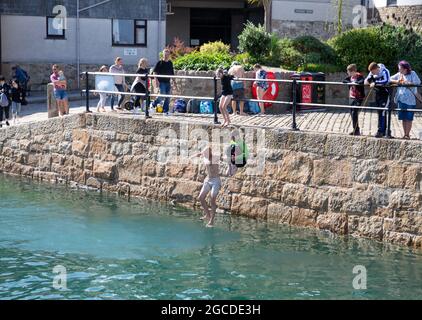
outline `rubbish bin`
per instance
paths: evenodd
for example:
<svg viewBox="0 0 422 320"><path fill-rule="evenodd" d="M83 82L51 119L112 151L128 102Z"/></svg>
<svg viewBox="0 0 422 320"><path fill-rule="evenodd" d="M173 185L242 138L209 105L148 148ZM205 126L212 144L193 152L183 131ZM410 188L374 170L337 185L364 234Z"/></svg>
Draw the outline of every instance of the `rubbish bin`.
<svg viewBox="0 0 422 320"><path fill-rule="evenodd" d="M297 92L297 101L300 103L308 103L325 104L325 84L303 83L298 83ZM317 73L303 72L301 73L296 73L292 75L292 79L304 81L325 81L326 77L324 73ZM308 110L320 110L325 108L321 106L303 105L299 105L298 109L303 111Z"/></svg>

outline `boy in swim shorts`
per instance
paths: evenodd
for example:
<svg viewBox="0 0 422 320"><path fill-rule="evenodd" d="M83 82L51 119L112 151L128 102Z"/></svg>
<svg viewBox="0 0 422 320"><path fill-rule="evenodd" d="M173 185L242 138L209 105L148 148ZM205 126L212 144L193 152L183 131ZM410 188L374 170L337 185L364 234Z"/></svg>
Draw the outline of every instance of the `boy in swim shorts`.
<svg viewBox="0 0 422 320"><path fill-rule="evenodd" d="M208 222L206 226L210 228L214 226L214 223L217 206L216 201L219 192L221 188L221 182L219 170L218 157L213 155L211 147L207 147L203 152L196 155L196 157L203 157L204 163L206 167L207 175L205 180L201 191L199 197L204 213L204 216L200 219ZM206 198L209 193L211 198L211 210L207 203Z"/></svg>

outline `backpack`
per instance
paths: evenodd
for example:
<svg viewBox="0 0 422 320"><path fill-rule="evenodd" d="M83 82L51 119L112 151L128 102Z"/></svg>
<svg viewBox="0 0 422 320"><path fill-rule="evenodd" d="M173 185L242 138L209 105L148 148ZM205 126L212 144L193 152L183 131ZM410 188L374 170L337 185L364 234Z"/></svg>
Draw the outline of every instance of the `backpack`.
<svg viewBox="0 0 422 320"><path fill-rule="evenodd" d="M260 113L261 110L258 102L248 102L249 112L253 114L257 114Z"/></svg>
<svg viewBox="0 0 422 320"><path fill-rule="evenodd" d="M238 147L238 143L232 141L231 148L231 163L237 167L238 168L242 168L246 166L247 165L247 161L248 153L246 145L244 141L242 143L242 147L240 148L242 152L241 154L236 154L236 148Z"/></svg>
<svg viewBox="0 0 422 320"><path fill-rule="evenodd" d="M26 71L22 69L21 69L25 78L25 81L26 83L30 81L30 77Z"/></svg>
<svg viewBox="0 0 422 320"><path fill-rule="evenodd" d="M200 113L200 103L199 101L195 99L190 99L187 105L187 113Z"/></svg>
<svg viewBox="0 0 422 320"><path fill-rule="evenodd" d="M9 104L9 100L6 94L4 93L0 93L0 107L7 107Z"/></svg>
<svg viewBox="0 0 422 320"><path fill-rule="evenodd" d="M180 99L179 99L175 101L174 108L175 112L180 113L186 113L187 111L187 105L185 101Z"/></svg>
<svg viewBox="0 0 422 320"><path fill-rule="evenodd" d="M212 114L213 112L213 102L211 101L201 101L200 104L200 113L203 114Z"/></svg>

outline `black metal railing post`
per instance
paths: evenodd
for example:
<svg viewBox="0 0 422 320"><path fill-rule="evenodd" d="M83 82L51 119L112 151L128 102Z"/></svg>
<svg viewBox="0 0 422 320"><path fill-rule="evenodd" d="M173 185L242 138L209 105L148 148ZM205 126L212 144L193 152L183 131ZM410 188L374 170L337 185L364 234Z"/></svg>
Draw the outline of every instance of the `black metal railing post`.
<svg viewBox="0 0 422 320"><path fill-rule="evenodd" d="M85 85L86 103L86 113L91 113L90 108L90 98L89 81L89 74L87 70L85 73Z"/></svg>
<svg viewBox="0 0 422 320"><path fill-rule="evenodd" d="M218 117L218 95L217 82L217 78L215 75L213 79L214 87L214 124L219 124Z"/></svg>
<svg viewBox="0 0 422 320"><path fill-rule="evenodd" d="M145 82L146 86L146 90L145 103L146 104L145 109L145 117L147 118L151 118L151 116L149 114L149 109L151 101L150 91L149 80L150 79L148 74L147 73Z"/></svg>
<svg viewBox="0 0 422 320"><path fill-rule="evenodd" d="M297 81L298 80L294 79L292 85L292 92L293 96L292 98L293 102L292 109L292 130L297 131L299 130L297 126L296 118L297 108Z"/></svg>
<svg viewBox="0 0 422 320"><path fill-rule="evenodd" d="M390 139L393 138L392 135L391 127L392 119L393 101L393 88L390 87L389 90L389 96L387 116L387 127L386 138Z"/></svg>

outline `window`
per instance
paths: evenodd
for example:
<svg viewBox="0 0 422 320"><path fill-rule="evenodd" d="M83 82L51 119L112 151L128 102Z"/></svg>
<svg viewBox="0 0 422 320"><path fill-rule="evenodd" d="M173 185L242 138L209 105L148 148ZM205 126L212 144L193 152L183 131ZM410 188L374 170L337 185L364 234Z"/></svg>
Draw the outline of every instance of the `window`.
<svg viewBox="0 0 422 320"><path fill-rule="evenodd" d="M147 20L132 20L116 19L112 19L112 42L114 46L147 46Z"/></svg>
<svg viewBox="0 0 422 320"><path fill-rule="evenodd" d="M387 0L387 6L397 6L397 0Z"/></svg>
<svg viewBox="0 0 422 320"><path fill-rule="evenodd" d="M46 20L46 29L47 39L65 39L65 24L64 18L52 17L47 17Z"/></svg>

